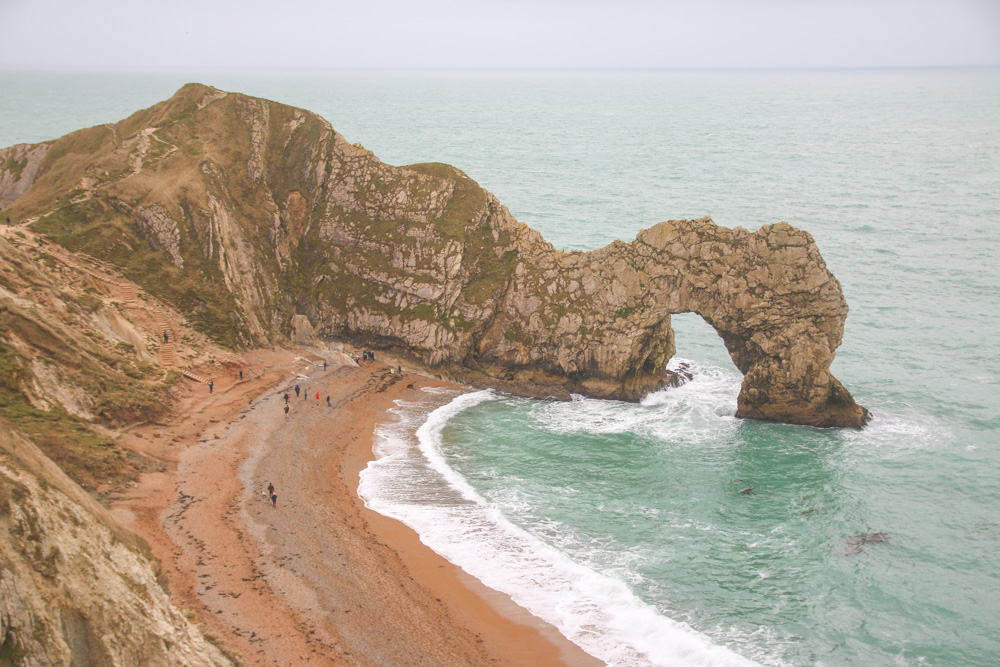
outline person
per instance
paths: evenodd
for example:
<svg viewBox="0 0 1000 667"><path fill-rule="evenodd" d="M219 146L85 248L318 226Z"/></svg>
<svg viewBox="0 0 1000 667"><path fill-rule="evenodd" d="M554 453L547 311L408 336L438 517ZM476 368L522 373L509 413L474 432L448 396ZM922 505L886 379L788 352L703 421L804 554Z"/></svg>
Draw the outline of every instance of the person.
<svg viewBox="0 0 1000 667"><path fill-rule="evenodd" d="M241 382L243 379L243 373L242 369L240 370L239 371L239 378Z"/></svg>
<svg viewBox="0 0 1000 667"><path fill-rule="evenodd" d="M286 404L284 407L284 413L287 415L289 411L289 406Z"/></svg>
<svg viewBox="0 0 1000 667"><path fill-rule="evenodd" d="M294 389L297 397L299 396L300 392L300 386L298 385L296 385Z"/></svg>
<svg viewBox="0 0 1000 667"><path fill-rule="evenodd" d="M320 393L318 392L316 392L316 400L319 400L320 398Z"/></svg>
<svg viewBox="0 0 1000 667"><path fill-rule="evenodd" d="M375 353L374 351L370 351L369 353L369 357L371 361L375 361Z"/></svg>
<svg viewBox="0 0 1000 667"><path fill-rule="evenodd" d="M269 482L268 487L268 494L269 496L273 494L274 492L274 484Z"/></svg>
<svg viewBox="0 0 1000 667"><path fill-rule="evenodd" d="M288 392L285 392L284 397L283 397L286 405L286 407L289 401L289 396Z"/></svg>
<svg viewBox="0 0 1000 667"><path fill-rule="evenodd" d="M323 366L323 370L326 371L327 369L327 363L324 359Z"/></svg>
<svg viewBox="0 0 1000 667"><path fill-rule="evenodd" d="M362 357L365 362L366 361L368 360L368 353L366 349L364 352L363 350Z"/></svg>
<svg viewBox="0 0 1000 667"><path fill-rule="evenodd" d="M11 220L9 215L8 217L7 215L6 220L7 227L10 227L11 225Z"/></svg>
<svg viewBox="0 0 1000 667"><path fill-rule="evenodd" d="M327 395L326 398L326 402L328 406L328 407L332 407L331 404L330 395Z"/></svg>
<svg viewBox="0 0 1000 667"><path fill-rule="evenodd" d="M271 503L272 503L272 507L276 507L277 495L272 493L270 497Z"/></svg>
<svg viewBox="0 0 1000 667"><path fill-rule="evenodd" d="M401 378L403 374L402 372L401 365L399 365L397 369L397 373Z"/></svg>
<svg viewBox="0 0 1000 667"><path fill-rule="evenodd" d="M394 376L395 374L395 368L391 367L390 368L390 376Z"/></svg>
<svg viewBox="0 0 1000 667"><path fill-rule="evenodd" d="M164 330L163 335L164 343L168 343L168 331Z"/></svg>
<svg viewBox="0 0 1000 667"><path fill-rule="evenodd" d="M208 384L210 392L210 394L212 394L214 389L214 380L210 379Z"/></svg>

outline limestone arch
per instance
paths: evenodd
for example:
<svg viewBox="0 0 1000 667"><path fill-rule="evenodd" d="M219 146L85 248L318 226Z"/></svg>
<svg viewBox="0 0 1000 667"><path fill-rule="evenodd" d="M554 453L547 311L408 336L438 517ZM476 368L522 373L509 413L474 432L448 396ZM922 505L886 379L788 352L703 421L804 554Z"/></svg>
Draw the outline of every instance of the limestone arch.
<svg viewBox="0 0 1000 667"><path fill-rule="evenodd" d="M634 401L667 383L666 364L676 351L671 316L678 313L696 313L719 334L733 364L744 375L735 413L740 417L821 426L863 426L870 417L828 370L843 336L847 307L839 282L830 274L810 234L783 223L762 226L757 232L720 227L707 219L664 222L641 232L632 243L617 242L587 253L553 253L534 262L534 270L513 284L477 354L494 368L503 368L507 378L531 381L558 377L573 392Z"/></svg>

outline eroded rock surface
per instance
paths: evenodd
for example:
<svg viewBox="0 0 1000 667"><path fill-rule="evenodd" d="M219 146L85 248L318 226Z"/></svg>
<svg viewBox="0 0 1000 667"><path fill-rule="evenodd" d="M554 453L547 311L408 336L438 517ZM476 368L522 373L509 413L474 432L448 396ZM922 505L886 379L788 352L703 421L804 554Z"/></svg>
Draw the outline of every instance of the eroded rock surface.
<svg viewBox="0 0 1000 667"><path fill-rule="evenodd" d="M337 133L326 121L304 110L190 84L169 100L113 125L82 131L53 142L24 186L30 170L25 166L6 190L23 192L11 209L16 219L39 218L34 226L69 247L118 263L147 289L192 310L194 322L219 339L229 331L235 344L270 343L303 331L302 315L318 336L382 350L445 375L532 395L585 395L634 401L671 380L664 367L675 350L670 314L696 311L718 331L744 378L738 416L820 426L863 426L868 414L828 371L843 333L848 305L809 234L781 222L753 232L717 227L710 219L664 222L642 232L631 243L618 242L591 252L559 252L459 170L437 163L394 168ZM58 192L73 192L71 203L53 203ZM194 275L198 286L183 291L177 286ZM156 275L155 261L169 266Z"/></svg>
<svg viewBox="0 0 1000 667"><path fill-rule="evenodd" d="M234 663L204 637L199 629L172 604L154 575L154 565L139 539L119 528L105 510L70 480L31 443L11 433L0 423L0 639L4 664L31 665L181 665L220 666Z"/></svg>

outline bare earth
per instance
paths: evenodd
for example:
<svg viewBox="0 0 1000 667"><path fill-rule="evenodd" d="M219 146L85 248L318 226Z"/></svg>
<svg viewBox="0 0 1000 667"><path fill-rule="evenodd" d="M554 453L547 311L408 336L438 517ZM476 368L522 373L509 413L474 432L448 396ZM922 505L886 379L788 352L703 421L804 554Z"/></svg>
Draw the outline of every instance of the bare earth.
<svg viewBox="0 0 1000 667"><path fill-rule="evenodd" d="M339 353L324 353L330 362L326 371L319 356L304 357L288 351L256 351L227 364L226 377L214 376L214 393L204 384L188 382L170 423L140 427L123 436L125 444L165 463L165 471L145 474L137 488L113 505L114 516L146 539L168 575L172 600L191 611L207 629L252 665L358 664L363 665L595 665L602 664L502 595L483 586L423 546L408 527L366 509L357 494L358 474L372 457L373 431L397 398L412 397L422 387L444 383L415 375L392 378L382 362L358 366ZM269 482L275 484L276 508L262 495ZM305 397L295 398L294 384L306 387ZM284 414L284 392L290 393L289 414Z"/></svg>

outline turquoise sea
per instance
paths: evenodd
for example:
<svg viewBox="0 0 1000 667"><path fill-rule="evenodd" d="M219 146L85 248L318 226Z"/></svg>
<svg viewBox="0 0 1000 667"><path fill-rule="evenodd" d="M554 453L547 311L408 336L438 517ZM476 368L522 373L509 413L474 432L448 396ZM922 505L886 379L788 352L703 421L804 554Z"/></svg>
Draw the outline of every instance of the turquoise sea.
<svg viewBox="0 0 1000 667"><path fill-rule="evenodd" d="M455 164L499 197L515 216L561 248L593 249L664 220L711 215L720 225L753 228L782 219L811 232L852 308L833 372L875 418L863 431L825 430L734 419L740 377L714 331L692 314L676 316L678 359L692 364L695 380L632 404L582 399L566 402L527 400L492 392L436 393L398 407L376 435L377 460L363 473L360 492L371 507L410 523L432 548L553 624L592 654L613 665L1000 665L1000 69L684 72L174 72L112 73L0 72L0 146L51 139L78 128L117 120L167 97L189 80L309 108L390 164L437 161Z"/></svg>

